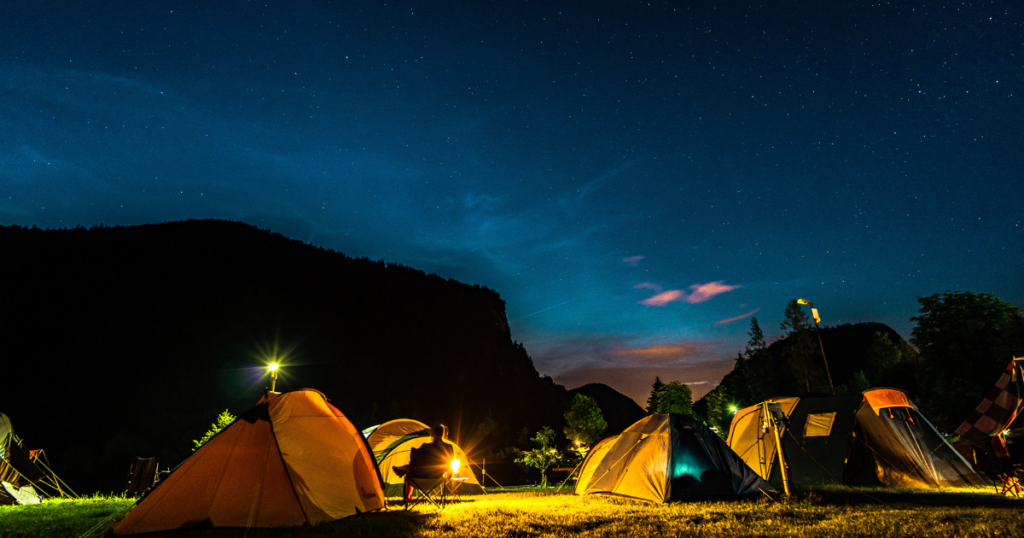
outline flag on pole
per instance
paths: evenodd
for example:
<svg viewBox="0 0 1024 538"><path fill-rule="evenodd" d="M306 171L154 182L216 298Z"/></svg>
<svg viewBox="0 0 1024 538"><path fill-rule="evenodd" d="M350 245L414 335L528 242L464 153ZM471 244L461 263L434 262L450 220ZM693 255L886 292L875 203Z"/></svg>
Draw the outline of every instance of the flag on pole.
<svg viewBox="0 0 1024 538"><path fill-rule="evenodd" d="M982 402L963 424L954 432L978 447L983 448L988 445L990 439L1006 430L1024 407L1024 380L1022 376L1021 359L1014 358Z"/></svg>

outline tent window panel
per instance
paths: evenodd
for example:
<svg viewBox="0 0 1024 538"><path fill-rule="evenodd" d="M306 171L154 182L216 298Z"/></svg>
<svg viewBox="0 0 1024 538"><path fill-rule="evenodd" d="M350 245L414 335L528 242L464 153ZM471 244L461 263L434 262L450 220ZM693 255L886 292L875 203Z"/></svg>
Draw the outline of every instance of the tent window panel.
<svg viewBox="0 0 1024 538"><path fill-rule="evenodd" d="M829 437L836 413L832 413L812 414L808 415L805 425L804 434L804 438L813 437Z"/></svg>

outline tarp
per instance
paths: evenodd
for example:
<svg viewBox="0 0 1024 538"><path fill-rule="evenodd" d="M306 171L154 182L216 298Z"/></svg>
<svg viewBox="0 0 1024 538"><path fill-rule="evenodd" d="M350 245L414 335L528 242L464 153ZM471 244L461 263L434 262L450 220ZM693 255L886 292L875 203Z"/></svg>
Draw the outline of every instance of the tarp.
<svg viewBox="0 0 1024 538"><path fill-rule="evenodd" d="M364 434L368 434L367 441L377 462L384 486L385 494L389 496L400 496L403 490L404 480L394 472L393 468L409 464L411 450L431 441L430 427L423 423L410 419L396 419L380 425L373 429L364 430ZM458 476L466 479L458 490L459 494L476 494L484 492L473 471L468 457L461 447L452 441L447 441L452 447L456 457L460 462L459 472Z"/></svg>
<svg viewBox="0 0 1024 538"><path fill-rule="evenodd" d="M659 503L680 500L689 500L751 494L760 491L776 491L751 469L709 428L687 416L671 414L659 414L645 417L620 434L602 441L591 450L581 468L575 492L579 495L602 494L622 496Z"/></svg>
<svg viewBox="0 0 1024 538"><path fill-rule="evenodd" d="M941 487L985 484L984 480L963 457L952 448L919 411L904 393L896 389L873 389L851 396L778 398L788 423L781 426L780 437L793 484L844 484L900 487ZM781 481L773 436L761 428L760 404L739 410L732 421L728 443L759 475L777 484Z"/></svg>
<svg viewBox="0 0 1024 538"><path fill-rule="evenodd" d="M318 391L305 389L283 394L267 393L256 405L211 439L155 487L113 531L120 535L202 526L223 527L267 527L315 525L383 507L384 499L376 466L365 440L353 424Z"/></svg>
<svg viewBox="0 0 1024 538"><path fill-rule="evenodd" d="M20 488L8 482L0 482L0 505L16 505L39 504L41 501L39 495L31 485L26 485Z"/></svg>
<svg viewBox="0 0 1024 538"><path fill-rule="evenodd" d="M994 437L1000 436L1013 422L1024 407L1024 373L1020 363L1023 359L1013 358L1004 372L976 409L954 432L975 445L984 449ZM1000 437L999 444L1004 445Z"/></svg>
<svg viewBox="0 0 1024 538"><path fill-rule="evenodd" d="M21 446L21 441L15 433L10 420L5 414L0 413L0 480L7 481L15 487L38 483L47 476L34 462L34 454ZM32 495L36 495L33 490Z"/></svg>

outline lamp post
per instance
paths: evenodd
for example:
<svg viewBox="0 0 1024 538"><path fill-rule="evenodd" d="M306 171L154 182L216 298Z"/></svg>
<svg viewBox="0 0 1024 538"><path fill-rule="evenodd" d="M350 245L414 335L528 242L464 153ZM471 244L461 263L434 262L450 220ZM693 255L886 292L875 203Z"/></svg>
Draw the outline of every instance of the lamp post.
<svg viewBox="0 0 1024 538"><path fill-rule="evenodd" d="M813 307L813 302L802 298L797 300L797 304L806 305L810 307L814 321L814 328L818 338L821 351L831 392L835 395L834 387L831 378L829 368L827 362L819 329L817 325L820 323L820 318L817 309Z"/></svg>
<svg viewBox="0 0 1024 538"><path fill-rule="evenodd" d="M271 392L276 392L276 383L278 376L279 364L275 362L268 365L268 370L270 371L272 378L272 383Z"/></svg>

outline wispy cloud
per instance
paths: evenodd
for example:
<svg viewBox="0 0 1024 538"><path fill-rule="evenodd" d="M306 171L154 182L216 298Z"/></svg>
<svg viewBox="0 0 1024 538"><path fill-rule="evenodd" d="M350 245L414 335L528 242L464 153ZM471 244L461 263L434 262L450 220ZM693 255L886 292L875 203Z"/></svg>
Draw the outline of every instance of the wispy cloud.
<svg viewBox="0 0 1024 538"><path fill-rule="evenodd" d="M641 255L639 256L634 256L623 258L622 262L632 267L635 267L639 264L637 263L645 258Z"/></svg>
<svg viewBox="0 0 1024 538"><path fill-rule="evenodd" d="M675 343L659 344L643 347L626 348L613 351L613 356L629 358L632 365L657 365L677 362L684 359L699 357L707 347L716 344L712 342L704 343L695 343L686 341Z"/></svg>
<svg viewBox="0 0 1024 538"><path fill-rule="evenodd" d="M685 298L685 293L681 290L670 290L659 293L656 295L640 302L640 304L651 306L663 306L669 303L686 299Z"/></svg>
<svg viewBox="0 0 1024 538"><path fill-rule="evenodd" d="M682 289L662 291L655 284L645 283L633 287L651 289L660 293L638 303L648 306L663 306L671 302L682 301L693 304L705 302L717 295L740 288L740 285L725 285L723 280L704 284L696 284L689 287L692 292L688 294Z"/></svg>
<svg viewBox="0 0 1024 538"><path fill-rule="evenodd" d="M709 283L689 286L693 291L685 300L691 304L704 302L719 294L731 291L742 287L738 285L733 286L725 285L723 280Z"/></svg>
<svg viewBox="0 0 1024 538"><path fill-rule="evenodd" d="M747 313L732 318L724 319L719 321L714 324L716 326L725 324L733 322L749 317L755 313L759 311L759 309L755 309Z"/></svg>
<svg viewBox="0 0 1024 538"><path fill-rule="evenodd" d="M656 292L656 293L660 293L662 290L661 286L650 282L643 282L645 283L638 284L633 287L636 289L650 289Z"/></svg>

